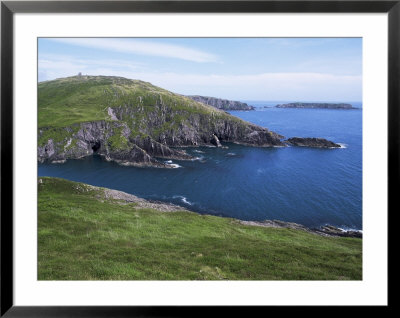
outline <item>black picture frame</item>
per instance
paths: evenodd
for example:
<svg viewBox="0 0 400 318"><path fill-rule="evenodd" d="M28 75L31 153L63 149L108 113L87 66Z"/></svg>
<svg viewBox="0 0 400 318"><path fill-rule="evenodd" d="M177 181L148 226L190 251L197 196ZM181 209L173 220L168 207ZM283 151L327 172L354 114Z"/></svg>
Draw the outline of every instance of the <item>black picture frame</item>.
<svg viewBox="0 0 400 318"><path fill-rule="evenodd" d="M251 1L218 1L1 1L1 298L1 317L143 317L170 317L217 314L222 315L237 313L252 316L259 307L244 308L240 307L182 307L178 306L158 307L115 307L111 306L103 307L96 306L88 307L55 307L45 306L31 307L15 306L13 300L13 151L13 13L123 13L130 12L143 13L147 12L156 13L244 12L249 13L261 12L282 13L388 13L388 67L388 128L388 171L388 218L396 212L399 185L400 123L399 111L400 105L399 93L400 89L400 1ZM284 309L296 314L305 312L308 308L291 306ZM389 236L395 231L389 229L394 223L388 227L388 246L390 246ZM391 302L389 297L387 306L382 308L390 309ZM332 308L333 312L343 309ZM390 281L388 276L388 283L390 288Z"/></svg>

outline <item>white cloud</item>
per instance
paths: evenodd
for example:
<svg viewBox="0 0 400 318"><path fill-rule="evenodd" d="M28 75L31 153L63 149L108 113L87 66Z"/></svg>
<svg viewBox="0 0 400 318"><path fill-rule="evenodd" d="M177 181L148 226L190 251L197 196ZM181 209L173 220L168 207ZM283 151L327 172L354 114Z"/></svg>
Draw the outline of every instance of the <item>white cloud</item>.
<svg viewBox="0 0 400 318"><path fill-rule="evenodd" d="M184 94L196 94L235 99L274 100L288 100L305 101L309 100L334 101L356 101L361 100L362 76L347 76L317 73L269 73L237 75L208 75L188 74L166 73L134 73L141 79L170 90ZM130 76L127 72L126 76Z"/></svg>
<svg viewBox="0 0 400 318"><path fill-rule="evenodd" d="M137 70L144 66L144 64L140 63L123 60L99 59L94 60L84 59L78 59L73 57L53 54L43 54L39 56L38 64L39 70L39 79L40 81L75 75L81 72L84 74L93 74L94 69L97 75L103 68L108 74L110 69L114 69L114 72L118 72L122 70L132 72Z"/></svg>
<svg viewBox="0 0 400 318"><path fill-rule="evenodd" d="M207 74L185 74L170 72L147 72L142 64L137 64L124 60L86 60L63 56L42 55L39 59L39 80L45 80L75 75L79 72L91 75L98 75L119 76L151 82L153 84L177 93L186 94L195 94L242 100L281 100L304 101L359 101L362 97L362 75L339 75L322 73L292 72L283 72L235 75Z"/></svg>
<svg viewBox="0 0 400 318"><path fill-rule="evenodd" d="M99 38L54 38L49 40L55 41L77 46L99 49L116 52L166 57L186 60L196 62L217 62L217 56L203 51L180 45L167 44L154 41L154 42L135 40Z"/></svg>
<svg viewBox="0 0 400 318"><path fill-rule="evenodd" d="M72 65L76 65L83 68L89 68L95 66L102 65L106 65L110 67L119 67L131 69L136 69L144 65L143 63L133 62L125 60L103 59L90 60L88 59L78 59L70 56L54 54L41 54L39 57L39 63L43 68L52 69L59 69L63 67L67 67ZM62 65L65 64L65 66Z"/></svg>

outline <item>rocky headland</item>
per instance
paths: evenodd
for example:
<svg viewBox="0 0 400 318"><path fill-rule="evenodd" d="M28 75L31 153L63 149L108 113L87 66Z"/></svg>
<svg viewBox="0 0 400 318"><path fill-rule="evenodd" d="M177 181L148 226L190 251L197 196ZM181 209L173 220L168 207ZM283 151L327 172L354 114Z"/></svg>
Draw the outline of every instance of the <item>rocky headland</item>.
<svg viewBox="0 0 400 318"><path fill-rule="evenodd" d="M188 160L194 159L184 149L184 147L213 146L224 147L223 143L234 143L247 146L266 147L284 147L288 145L307 147L328 148L339 148L339 145L322 138L291 138L284 140L284 136L231 115L217 107L252 108L247 104L208 97L196 96L186 97L163 89L146 82L118 77L104 76L75 76L38 83L38 145L37 158L39 162L61 163L69 159L77 159L96 154L103 156L107 160L121 164L143 167L173 168L177 166L169 164L163 159Z"/></svg>
<svg viewBox="0 0 400 318"><path fill-rule="evenodd" d="M279 104L274 107L279 108L312 108L331 109L357 109L350 104L344 103L308 103L294 102L296 103Z"/></svg>
<svg viewBox="0 0 400 318"><path fill-rule="evenodd" d="M192 96L186 96L188 97L195 101L200 102L204 104L212 106L218 109L225 110L244 110L246 111L255 109L254 106L249 105L245 103L238 101L233 101L219 98L204 96L194 95L190 95Z"/></svg>
<svg viewBox="0 0 400 318"><path fill-rule="evenodd" d="M73 76L39 83L38 88L38 162L62 162L68 159L76 159L95 154L124 165L160 167L172 167L159 159L171 159L188 160L192 158L181 147L214 145L218 147L222 146L221 142L230 142L250 146L265 147L286 146L282 141L284 137L267 129L242 120L214 107L168 91L146 82L118 77L100 76Z"/></svg>

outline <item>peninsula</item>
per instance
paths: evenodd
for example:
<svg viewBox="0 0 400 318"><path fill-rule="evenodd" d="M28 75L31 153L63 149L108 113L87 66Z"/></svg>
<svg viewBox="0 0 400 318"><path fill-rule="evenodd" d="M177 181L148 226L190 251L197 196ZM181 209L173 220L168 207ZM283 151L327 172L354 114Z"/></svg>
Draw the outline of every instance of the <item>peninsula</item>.
<svg viewBox="0 0 400 318"><path fill-rule="evenodd" d="M282 136L267 129L245 121L216 108L155 86L147 82L111 76L87 76L80 75L43 82L38 83L38 161L58 162L85 157L96 153L111 161L126 165L161 167L171 167L158 159L172 159L187 160L192 158L185 151L176 147L200 146L204 145L221 146L221 141L263 147L286 146L281 140Z"/></svg>
<svg viewBox="0 0 400 318"><path fill-rule="evenodd" d="M38 83L38 147L37 158L39 162L63 163L68 159L77 159L96 154L103 156L107 161L114 161L120 164L146 167L172 168L177 167L159 159L193 160L183 147L213 146L222 147L221 142L235 143L247 146L266 147L284 147L288 144L294 145L325 148L340 147L329 141L315 138L291 139L284 141L285 137L268 129L243 120L217 108L191 98L176 94L143 81L109 76L87 76L80 75Z"/></svg>
<svg viewBox="0 0 400 318"><path fill-rule="evenodd" d="M239 101L232 101L230 100L205 96L193 95L191 96L186 96L188 97L195 101L203 103L214 107L218 109L225 110L242 110L247 111L256 109L255 108L255 107Z"/></svg>

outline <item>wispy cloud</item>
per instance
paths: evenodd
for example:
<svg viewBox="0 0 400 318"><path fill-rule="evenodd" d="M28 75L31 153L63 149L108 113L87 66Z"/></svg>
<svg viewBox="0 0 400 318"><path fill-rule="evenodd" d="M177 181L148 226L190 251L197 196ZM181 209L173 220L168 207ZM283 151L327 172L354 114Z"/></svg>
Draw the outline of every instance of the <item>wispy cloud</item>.
<svg viewBox="0 0 400 318"><path fill-rule="evenodd" d="M144 63L140 63L136 61L121 60L111 59L98 59L92 60L94 59L77 58L70 56L66 55L52 54L40 54L38 62L42 64L41 66L45 68L57 68L62 67L62 63L67 63L77 65L80 67L88 68L88 67L100 65L106 65L112 67L122 67L130 69L137 69L137 68L145 65Z"/></svg>
<svg viewBox="0 0 400 318"><path fill-rule="evenodd" d="M311 100L333 101L337 100L346 101L352 101L361 100L362 96L362 76L325 74L321 73L288 72L286 73L268 73L233 75L223 75L213 74L209 75L189 74L167 73L138 73L132 74L141 79L170 90L184 94L192 94L209 95L222 98L239 99L280 100L306 101ZM129 76L128 71L124 76Z"/></svg>
<svg viewBox="0 0 400 318"><path fill-rule="evenodd" d="M218 60L217 56L201 50L195 49L185 46L172 44L168 44L155 41L146 41L127 39L92 38L55 38L47 40L60 42L66 44L103 50L124 53L146 55L173 58L202 63L207 62L217 62Z"/></svg>
<svg viewBox="0 0 400 318"><path fill-rule="evenodd" d="M54 54L41 54L38 59L39 79L40 81L75 75L81 72L85 74L108 74L112 70L117 73L123 71L128 72L131 74L141 69L145 64L126 60L100 59L93 60L89 59L75 58L70 56Z"/></svg>
<svg viewBox="0 0 400 318"><path fill-rule="evenodd" d="M336 101L334 100L349 101L361 100L362 75L339 75L327 73L309 72L277 72L249 74L208 74L149 71L145 64L137 63L126 60L93 60L55 55L39 55L39 81L75 75L79 72L90 75L122 76L127 78L143 80L177 93L186 94L198 94L233 99L286 100L300 101L315 100Z"/></svg>

